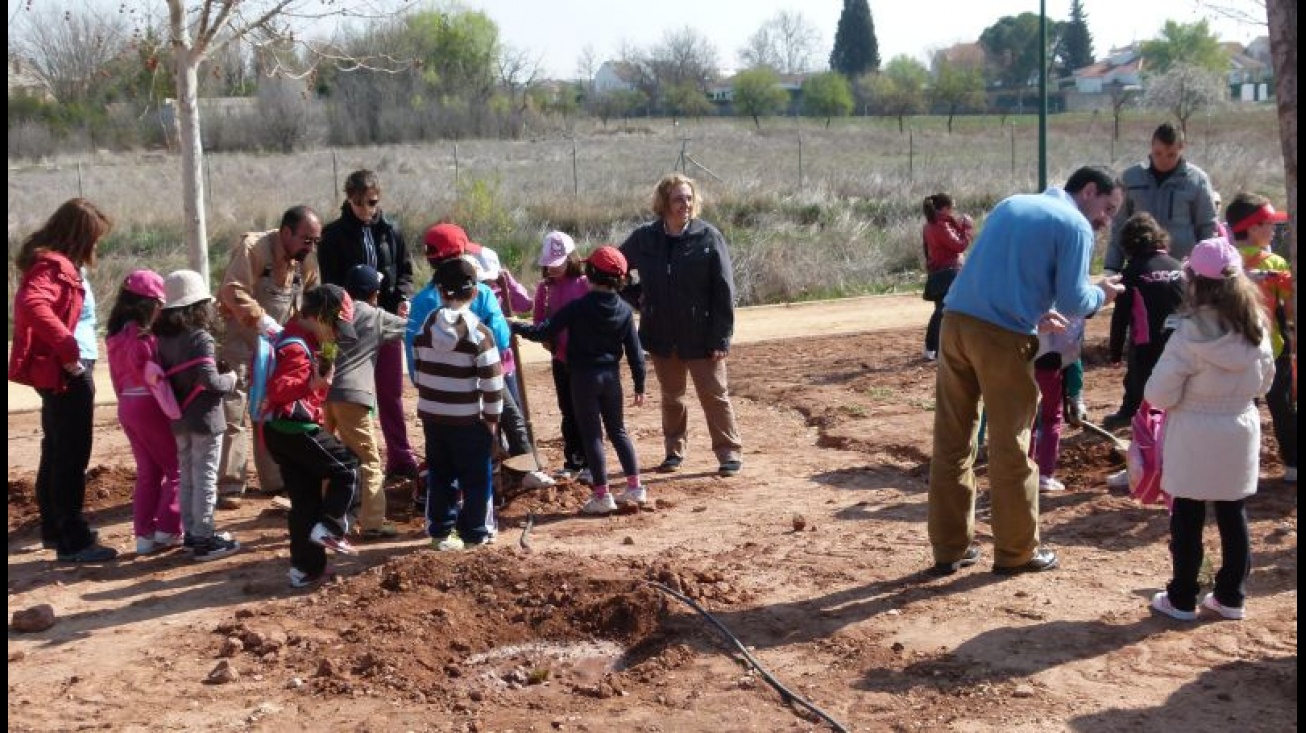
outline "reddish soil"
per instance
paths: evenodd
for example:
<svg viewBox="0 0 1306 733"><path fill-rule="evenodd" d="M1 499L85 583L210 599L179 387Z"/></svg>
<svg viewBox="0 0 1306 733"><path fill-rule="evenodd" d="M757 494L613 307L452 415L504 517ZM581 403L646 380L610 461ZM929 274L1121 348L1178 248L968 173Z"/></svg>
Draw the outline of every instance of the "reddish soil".
<svg viewBox="0 0 1306 733"><path fill-rule="evenodd" d="M31 489L41 433L35 413L9 415L8 601L10 613L48 602L59 620L45 632L8 635L8 727L13 730L113 730L750 731L823 730L831 726L785 702L702 617L649 582L675 589L702 604L784 685L851 730L1044 731L1279 731L1297 728L1297 503L1267 443L1260 492L1249 503L1254 557L1246 621L1184 624L1149 614L1146 601L1168 578L1166 514L1106 489L1103 478L1120 463L1105 443L1070 429L1060 474L1069 490L1042 498L1042 538L1061 553L1061 570L1006 579L988 573L991 550L984 496L979 506L980 566L944 579L925 575L931 557L924 527L933 391L933 367L920 359L920 329L740 345L731 356L732 384L747 446L742 475L718 479L698 412L684 472L645 476L656 503L650 510L597 519L577 516L587 489L574 485L513 495L501 515L503 536L491 547L458 553L432 552L400 486L390 489L392 516L405 531L396 541L364 544L360 557L333 559L338 579L310 592L288 589L285 517L262 495L218 516L219 528L234 532L246 549L229 559L197 565L180 552L138 558L131 554L130 498L134 469L112 407L99 408L89 507L104 540L125 554L103 567L60 564L39 547ZM1104 322L1092 324L1087 397L1095 417L1114 409L1122 371L1101 363ZM556 465L561 449L545 365L531 364L526 372L544 459ZM662 458L655 384L647 407L626 412L645 465ZM236 679L211 682L210 671L225 663ZM1206 549L1218 564L1218 539L1208 526Z"/></svg>

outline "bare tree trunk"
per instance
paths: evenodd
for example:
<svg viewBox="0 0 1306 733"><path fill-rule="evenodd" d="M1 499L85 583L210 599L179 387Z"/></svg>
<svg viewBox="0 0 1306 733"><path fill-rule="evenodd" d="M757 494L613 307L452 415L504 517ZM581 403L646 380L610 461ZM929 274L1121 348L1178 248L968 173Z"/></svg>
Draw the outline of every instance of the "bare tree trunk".
<svg viewBox="0 0 1306 733"><path fill-rule="evenodd" d="M1293 276L1294 290L1293 299L1296 303L1298 206L1297 202L1297 40L1297 0L1267 0L1267 11L1272 59L1275 77L1276 95L1287 192L1287 203L1289 214L1289 253ZM1292 344L1295 354L1297 339L1295 318Z"/></svg>
<svg viewBox="0 0 1306 733"><path fill-rule="evenodd" d="M204 195L202 141L197 97L198 83L197 66L189 50L182 50L177 57L178 127L182 161L182 191L185 234L190 266L203 277L204 282L209 283L209 273Z"/></svg>

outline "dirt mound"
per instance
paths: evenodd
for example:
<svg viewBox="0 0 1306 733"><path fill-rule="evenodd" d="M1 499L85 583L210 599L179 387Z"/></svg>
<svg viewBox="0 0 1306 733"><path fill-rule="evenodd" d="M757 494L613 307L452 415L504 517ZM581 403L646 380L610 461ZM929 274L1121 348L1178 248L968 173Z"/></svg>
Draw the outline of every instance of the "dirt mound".
<svg viewBox="0 0 1306 733"><path fill-rule="evenodd" d="M117 465L99 465L90 467L87 472L86 509L94 524L96 513L110 510L129 509L133 493L136 473L133 467ZM39 524L39 509L35 495L35 473L29 473L17 476L11 474L8 478L8 532L12 535L25 535L36 530Z"/></svg>

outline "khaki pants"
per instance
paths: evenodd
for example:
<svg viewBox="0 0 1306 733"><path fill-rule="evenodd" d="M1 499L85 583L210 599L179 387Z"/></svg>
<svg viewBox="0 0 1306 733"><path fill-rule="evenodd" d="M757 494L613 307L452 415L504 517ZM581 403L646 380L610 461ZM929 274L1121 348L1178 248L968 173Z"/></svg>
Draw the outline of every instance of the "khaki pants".
<svg viewBox="0 0 1306 733"><path fill-rule="evenodd" d="M264 493L280 493L284 488L280 468L254 430L250 422L247 407L248 381L249 369L246 363L232 362L239 364L237 389L224 397L222 402L227 425L222 437L222 446L218 474L218 491L220 496L241 496L247 488L249 446L253 443L254 460L260 488Z"/></svg>
<svg viewBox="0 0 1306 733"><path fill-rule="evenodd" d="M666 455L684 457L686 448L688 429L688 412L686 398L686 375L692 378L699 401L704 413L714 452L718 461L741 460L742 445L727 387L726 360L699 359L683 360L675 356L666 357L650 356L660 386L662 425Z"/></svg>
<svg viewBox="0 0 1306 733"><path fill-rule="evenodd" d="M385 519L386 513L386 498L383 489L383 478L379 448L375 436L370 408L358 404L342 402L328 402L323 405L326 429L336 435L340 440L359 459L361 499L360 526L363 531L380 529Z"/></svg>
<svg viewBox="0 0 1306 733"><path fill-rule="evenodd" d="M969 316L948 311L943 318L937 373L933 457L930 465L928 531L935 562L953 562L961 558L974 539L974 511L976 492L974 465L981 398L987 412L990 496L995 566L1016 566L1030 561L1039 544L1039 500L1037 471L1027 452L1039 394L1032 366L1039 342L1035 336L1019 334Z"/></svg>

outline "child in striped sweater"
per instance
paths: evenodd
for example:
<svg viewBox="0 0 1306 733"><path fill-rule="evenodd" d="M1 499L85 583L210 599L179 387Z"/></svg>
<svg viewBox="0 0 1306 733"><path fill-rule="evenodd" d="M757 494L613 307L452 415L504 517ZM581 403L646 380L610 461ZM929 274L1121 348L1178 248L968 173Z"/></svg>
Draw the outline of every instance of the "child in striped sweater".
<svg viewBox="0 0 1306 733"><path fill-rule="evenodd" d="M492 485L491 447L502 408L503 375L496 343L490 331L468 308L477 292L477 272L466 258L456 257L439 263L432 280L444 305L426 318L414 341L415 379L419 395L418 410L425 434L427 466L430 473L429 492L426 503L427 531L436 550L449 551L488 543L494 539L487 519Z"/></svg>

